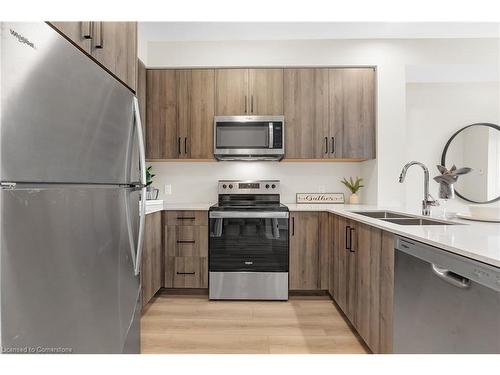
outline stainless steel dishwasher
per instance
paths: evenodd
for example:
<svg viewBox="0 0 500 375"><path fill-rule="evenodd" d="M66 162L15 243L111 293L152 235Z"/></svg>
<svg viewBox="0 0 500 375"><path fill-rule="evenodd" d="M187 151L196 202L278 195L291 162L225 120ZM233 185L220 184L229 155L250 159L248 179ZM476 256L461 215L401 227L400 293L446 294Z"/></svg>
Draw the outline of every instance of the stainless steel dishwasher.
<svg viewBox="0 0 500 375"><path fill-rule="evenodd" d="M500 268L495 267L448 252L444 250L401 237L396 237L395 248L394 333L393 348L395 353L500 353Z"/></svg>

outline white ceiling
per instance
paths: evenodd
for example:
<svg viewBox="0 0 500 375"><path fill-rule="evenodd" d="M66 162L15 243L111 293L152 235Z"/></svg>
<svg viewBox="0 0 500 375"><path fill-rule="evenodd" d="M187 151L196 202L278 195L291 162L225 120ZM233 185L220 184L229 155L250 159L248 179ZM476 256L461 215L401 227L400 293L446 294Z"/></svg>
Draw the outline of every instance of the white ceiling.
<svg viewBox="0 0 500 375"><path fill-rule="evenodd" d="M266 23L258 22L162 22L139 22L139 42L143 43L151 41L210 41L233 40L293 40L316 39L376 39L397 38L402 39L425 38L500 38L500 23L426 22L394 23L372 22L337 22L333 23L317 22L270 22Z"/></svg>

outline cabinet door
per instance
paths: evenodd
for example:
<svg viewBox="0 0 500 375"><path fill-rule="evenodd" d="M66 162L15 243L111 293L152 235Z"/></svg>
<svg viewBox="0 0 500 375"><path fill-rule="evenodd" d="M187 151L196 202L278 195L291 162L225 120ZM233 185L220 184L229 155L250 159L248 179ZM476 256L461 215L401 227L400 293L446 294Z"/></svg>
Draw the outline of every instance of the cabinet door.
<svg viewBox="0 0 500 375"><path fill-rule="evenodd" d="M145 234L141 268L141 274L142 296L143 306L145 306L162 286L163 282L163 257L162 234L162 227L161 212L151 213L145 216Z"/></svg>
<svg viewBox="0 0 500 375"><path fill-rule="evenodd" d="M319 213L315 212L293 212L291 215L291 225L289 246L290 260L289 269L290 285L290 289L295 290L314 290L319 289L320 285L319 254Z"/></svg>
<svg viewBox="0 0 500 375"><path fill-rule="evenodd" d="M141 118L141 122L143 127L143 132L145 138L146 135L146 125L147 121L146 114L146 72L146 68L144 64L141 60L138 60L137 86L137 96L139 104L139 110Z"/></svg>
<svg viewBox="0 0 500 375"><path fill-rule="evenodd" d="M379 353L393 353L393 318L394 270L394 235L391 233L383 231L382 234L382 240L380 260L380 336Z"/></svg>
<svg viewBox="0 0 500 375"><path fill-rule="evenodd" d="M285 134L286 140L286 158L303 158L308 159L329 157L328 148L329 127L328 122L328 69L284 69L284 112L286 124Z"/></svg>
<svg viewBox="0 0 500 375"><path fill-rule="evenodd" d="M339 216L337 219L337 229L335 233L336 243L334 266L335 281L334 288L334 297L336 301L351 322L354 322L356 301L356 264L357 240L355 223L345 218Z"/></svg>
<svg viewBox="0 0 500 375"><path fill-rule="evenodd" d="M249 73L250 107L249 112L253 115L283 115L283 69L249 69Z"/></svg>
<svg viewBox="0 0 500 375"><path fill-rule="evenodd" d="M329 244L328 248L329 254L329 283L328 290L331 296L335 299L335 287L337 282L338 284L337 272L335 269L338 259L337 242L336 231L337 233L337 216L330 213L329 215L328 226L330 233Z"/></svg>
<svg viewBox="0 0 500 375"><path fill-rule="evenodd" d="M332 241L333 237L331 229L330 218L331 214L322 211L319 215L319 261L320 279L320 283L319 288L322 290L330 290L330 268L332 252L331 250L332 246Z"/></svg>
<svg viewBox="0 0 500 375"><path fill-rule="evenodd" d="M189 158L190 156L188 142L191 132L190 133L191 113L191 76L192 78L191 70L176 70L176 77L177 111L177 130L178 158Z"/></svg>
<svg viewBox="0 0 500 375"><path fill-rule="evenodd" d="M208 226L204 225L196 226L187 226L189 225L178 226L168 225L166 228L166 252L167 256L174 256L178 257L195 256L208 257Z"/></svg>
<svg viewBox="0 0 500 375"><path fill-rule="evenodd" d="M146 157L149 159L169 159L178 157L181 147L177 133L177 99L176 74L174 70L147 70L147 98Z"/></svg>
<svg viewBox="0 0 500 375"><path fill-rule="evenodd" d="M170 270L166 275L165 286L168 288L208 288L208 273L207 269L208 265L207 258L201 257L167 257L166 260L168 266L166 267Z"/></svg>
<svg viewBox="0 0 500 375"><path fill-rule="evenodd" d="M338 158L355 158L368 159L375 158L375 72L373 68L337 68L329 70L330 130L330 137L332 141L331 156Z"/></svg>
<svg viewBox="0 0 500 375"><path fill-rule="evenodd" d="M92 56L121 80L134 91L136 90L137 55L137 22L99 22L93 22L93 27L92 48L91 52Z"/></svg>
<svg viewBox="0 0 500 375"><path fill-rule="evenodd" d="M192 70L191 82L190 119L190 136L187 147L191 158L196 159L213 159L214 129L215 97L215 72L212 68L202 70Z"/></svg>
<svg viewBox="0 0 500 375"><path fill-rule="evenodd" d="M216 115L243 115L249 113L248 98L248 69L216 69Z"/></svg>
<svg viewBox="0 0 500 375"><path fill-rule="evenodd" d="M373 352L379 353L380 331L380 263L381 256L382 234L382 230L363 224L357 223L356 227L357 233L357 250L356 295L356 309L354 325L360 335L368 345Z"/></svg>
<svg viewBox="0 0 500 375"><path fill-rule="evenodd" d="M92 22L88 21L77 21L75 22L50 22L51 25L57 29L69 39L73 42L79 47L86 52L90 54L91 48L92 26Z"/></svg>

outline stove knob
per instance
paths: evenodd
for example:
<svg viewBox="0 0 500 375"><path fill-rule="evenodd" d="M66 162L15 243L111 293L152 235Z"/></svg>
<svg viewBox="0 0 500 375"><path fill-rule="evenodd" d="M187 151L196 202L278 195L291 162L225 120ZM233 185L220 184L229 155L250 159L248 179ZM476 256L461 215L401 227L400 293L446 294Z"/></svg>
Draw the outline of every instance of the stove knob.
<svg viewBox="0 0 500 375"><path fill-rule="evenodd" d="M273 183L271 187L273 188L271 189L273 189L277 188L276 187L275 183L274 185Z"/></svg>
<svg viewBox="0 0 500 375"><path fill-rule="evenodd" d="M232 189L233 187L233 185L231 184L229 184L229 188Z"/></svg>
<svg viewBox="0 0 500 375"><path fill-rule="evenodd" d="M224 184L222 185L223 189L226 189L228 187L226 186L228 185Z"/></svg>
<svg viewBox="0 0 500 375"><path fill-rule="evenodd" d="M268 184L265 185L266 189L269 189L270 185Z"/></svg>

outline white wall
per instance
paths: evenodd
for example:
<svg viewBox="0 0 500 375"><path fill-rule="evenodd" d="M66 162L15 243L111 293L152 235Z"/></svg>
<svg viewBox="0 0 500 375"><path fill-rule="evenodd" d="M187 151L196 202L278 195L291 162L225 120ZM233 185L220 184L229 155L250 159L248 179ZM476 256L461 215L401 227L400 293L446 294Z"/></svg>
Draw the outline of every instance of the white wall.
<svg viewBox="0 0 500 375"><path fill-rule="evenodd" d="M361 175L366 179L367 187L364 192L366 202L392 206L399 206L407 201L421 200L419 196L407 196L406 187L397 182L398 176L403 164L408 161L407 148L409 140L406 134L406 65L427 65L460 64L470 66L487 62L498 66L499 52L498 39L458 39L396 40L342 40L274 41L154 42L148 42L147 59L148 67L198 67L251 66L343 66L356 65L377 66L377 95L378 101L377 126L377 137L378 141L377 160L365 162L359 165ZM353 165L349 171L345 170L345 165L333 164L328 167L333 175L349 174L355 175L358 167ZM326 168L320 163L308 165L307 170ZM278 163L285 171L286 166ZM199 167L200 172L207 164ZM274 170L280 173L281 167ZM212 178L214 186L216 178Z"/></svg>
<svg viewBox="0 0 500 375"><path fill-rule="evenodd" d="M159 199L163 199L168 202L184 203L189 202L198 203L213 202L217 201L217 181L223 179L279 179L281 183L281 201L287 203L294 203L296 192L344 192L348 198L348 191L339 181L345 176L361 176L361 165L356 163L341 163L337 164L325 163L301 163L249 162L190 163L182 162L156 162L150 163L153 167L153 173L158 174L154 179L154 186L160 189ZM164 195L164 184L172 184L172 195ZM367 198L361 191L361 199Z"/></svg>
<svg viewBox="0 0 500 375"><path fill-rule="evenodd" d="M440 161L444 145L453 133L462 127L477 122L486 122L499 123L499 115L498 100L499 94L498 83L489 83L485 82L477 83L468 82L469 83L412 83L407 85L406 97L407 117L407 158L421 161L429 167L432 177L438 174L436 166ZM415 167L411 168L404 183L407 206L411 208L418 208L423 197L422 176L422 171ZM457 199L448 203L450 211L466 211L467 202ZM431 181L431 194L437 197L438 185ZM480 184L478 179L475 188L480 189ZM480 150L476 147L477 156L481 155ZM463 157L467 156L462 146ZM457 163L460 163L460 158L456 157ZM458 151L460 147L456 147L454 151ZM483 151L487 150L486 143ZM460 167L465 165L456 165Z"/></svg>

